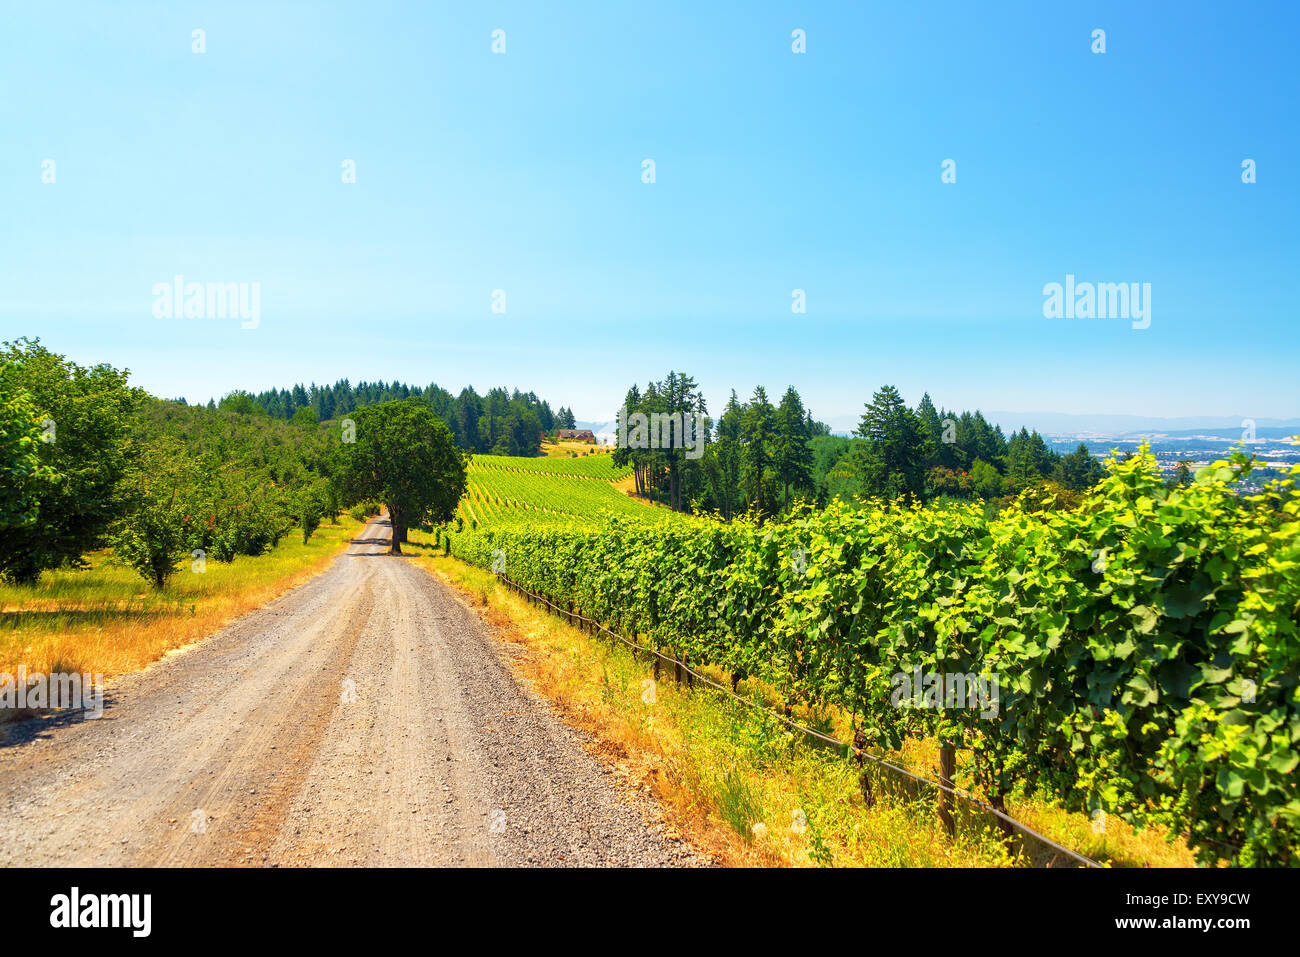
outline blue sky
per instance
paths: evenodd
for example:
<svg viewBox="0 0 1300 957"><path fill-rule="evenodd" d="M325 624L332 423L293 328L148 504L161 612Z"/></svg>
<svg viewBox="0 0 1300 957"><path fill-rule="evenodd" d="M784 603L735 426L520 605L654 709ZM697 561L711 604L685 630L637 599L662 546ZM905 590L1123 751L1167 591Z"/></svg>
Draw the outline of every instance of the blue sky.
<svg viewBox="0 0 1300 957"><path fill-rule="evenodd" d="M798 387L819 418L849 423L881 382L951 407L1167 415L1300 416L1300 215L1297 4L1151 3L488 3L440 4L122 3L12 5L0 39L0 338L35 336L79 361L121 364L152 393L201 400L230 391L345 378L530 389L584 418L610 418L628 384L681 369L696 375L716 410L731 389ZM1042 287L1070 273L1082 281L1152 283L1151 328L1136 331L1123 319L1044 319ZM230 319L154 318L152 287L179 274L188 281L261 283L261 322L255 330ZM806 290L807 314L791 314L793 289ZM1256 160L1258 182L1240 182L1244 158ZM506 314L490 312L492 290L506 290ZM791 52L793 29L806 30L807 53ZM940 182L943 160L956 161L957 183ZM1106 30L1106 53L1091 53L1093 29ZM506 53L492 54L492 30L505 30ZM656 183L642 183L643 159L656 161ZM356 161L356 183L342 183L343 160ZM192 53L192 30L202 28L207 52ZM43 160L55 160L55 183L42 183Z"/></svg>

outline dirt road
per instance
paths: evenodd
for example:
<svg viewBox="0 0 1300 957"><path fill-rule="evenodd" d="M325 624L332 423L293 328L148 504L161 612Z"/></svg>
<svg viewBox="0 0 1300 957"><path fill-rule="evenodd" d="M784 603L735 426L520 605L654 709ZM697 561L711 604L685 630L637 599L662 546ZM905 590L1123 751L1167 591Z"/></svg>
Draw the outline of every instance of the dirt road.
<svg viewBox="0 0 1300 957"><path fill-rule="evenodd" d="M193 647L109 685L103 718L25 721L0 730L0 865L242 865L246 866L557 865L681 866L702 863L686 845L666 837L648 800L623 792L581 747L581 738L513 677L501 645L448 588L402 558L386 556L388 524L378 520L323 574Z"/></svg>

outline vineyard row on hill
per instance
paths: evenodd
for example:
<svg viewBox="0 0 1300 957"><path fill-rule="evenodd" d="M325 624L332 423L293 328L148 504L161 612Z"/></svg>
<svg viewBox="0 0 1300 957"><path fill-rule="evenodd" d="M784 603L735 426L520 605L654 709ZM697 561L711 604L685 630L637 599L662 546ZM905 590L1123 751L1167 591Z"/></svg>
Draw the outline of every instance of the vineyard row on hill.
<svg viewBox="0 0 1300 957"><path fill-rule="evenodd" d="M1257 496L1242 499L1232 486L1251 465L1242 457L1201 470L1192 486L1167 488L1149 455L1109 464L1109 473L1076 510L1049 509L1027 498L990 521L979 506L914 507L840 504L769 527L688 519L635 521L621 514L593 527L524 522L450 535L454 554L487 568L502 557L509 577L665 651L773 684L800 701L841 706L875 746L897 747L904 736L931 736L967 751L959 783L984 792L996 805L1020 788L1049 790L1066 806L1186 833L1201 860L1251 864L1299 864L1300 798L1294 772L1300 760L1300 629L1300 506L1295 471ZM994 708L960 707L961 701L898 696L898 675L992 675L999 698Z"/></svg>
<svg viewBox="0 0 1300 957"><path fill-rule="evenodd" d="M647 505L622 494L608 481L583 473L549 469L537 470L486 462L480 457L471 462L468 473L468 491L458 510L462 522L481 525L533 519L539 515L565 515L572 522L597 521L604 515L611 513L640 517L649 510ZM549 460L511 459L507 462L544 462ZM560 462L585 460L552 460Z"/></svg>

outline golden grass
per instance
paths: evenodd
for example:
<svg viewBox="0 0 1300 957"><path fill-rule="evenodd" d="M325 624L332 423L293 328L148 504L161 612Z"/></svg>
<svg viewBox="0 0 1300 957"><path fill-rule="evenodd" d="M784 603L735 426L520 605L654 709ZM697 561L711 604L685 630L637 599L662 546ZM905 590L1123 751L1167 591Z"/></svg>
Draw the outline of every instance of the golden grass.
<svg viewBox="0 0 1300 957"><path fill-rule="evenodd" d="M613 482L614 489L629 497L634 501L651 508L667 509L668 506L637 494L636 487L636 477L633 473Z"/></svg>
<svg viewBox="0 0 1300 957"><path fill-rule="evenodd" d="M185 564L163 591L155 591L133 569L114 563L107 552L89 556L91 567L82 571L60 570L44 573L35 587L0 585L0 672L14 673L23 664L30 673L64 671L96 672L111 676L143 668L168 652L212 634L237 617L260 606L322 572L364 525L344 515L333 525L322 525L305 546L296 528L272 551L256 558L240 556L230 565L210 560L200 575Z"/></svg>
<svg viewBox="0 0 1300 957"><path fill-rule="evenodd" d="M872 807L863 799L855 763L797 737L782 726L711 692L676 687L670 667L662 669L652 705L641 700L653 667L621 646L587 635L501 586L491 574L427 549L414 560L462 593L521 653L513 657L521 676L571 724L590 734L591 750L632 788L653 792L671 824L714 861L731 866L1012 866L1016 863L986 816L959 811L957 837L949 838L938 823L931 788L909 789L879 778ZM1099 835L1086 815L1065 811L1044 798L1008 801L1010 812L1058 842L1112 866L1194 866L1192 855L1181 841L1170 844L1155 830L1137 832L1113 818ZM897 757L914 767L933 770L938 761L933 741L909 741ZM769 690L744 682L740 691L775 704ZM825 726L843 739L846 731L835 716L822 716ZM413 542L427 544L428 538L412 532Z"/></svg>
<svg viewBox="0 0 1300 957"><path fill-rule="evenodd" d="M581 442L570 440L565 440L555 443L548 441L542 442L540 450L543 456L563 458L568 457L571 451L576 452L581 456L609 454L613 451L613 447L589 442Z"/></svg>

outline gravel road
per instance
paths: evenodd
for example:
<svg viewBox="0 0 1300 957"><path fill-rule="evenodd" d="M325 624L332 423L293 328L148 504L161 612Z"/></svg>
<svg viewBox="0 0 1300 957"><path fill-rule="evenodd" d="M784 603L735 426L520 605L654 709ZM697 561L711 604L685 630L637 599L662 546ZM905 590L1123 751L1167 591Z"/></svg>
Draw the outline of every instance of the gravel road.
<svg viewBox="0 0 1300 957"><path fill-rule="evenodd" d="M667 837L657 808L646 796L623 789L582 747L582 737L514 677L502 645L449 588L403 558L386 556L388 524L378 519L324 573L201 642L107 686L104 716L98 720L63 717L14 722L0 729L0 865L181 866L688 866L706 863L684 843Z"/></svg>

